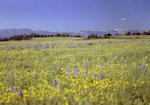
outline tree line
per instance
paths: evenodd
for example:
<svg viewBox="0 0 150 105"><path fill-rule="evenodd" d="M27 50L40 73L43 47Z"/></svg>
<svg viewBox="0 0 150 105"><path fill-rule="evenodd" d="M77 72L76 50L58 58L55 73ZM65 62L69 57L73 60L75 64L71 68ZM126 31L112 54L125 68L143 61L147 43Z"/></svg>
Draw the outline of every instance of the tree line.
<svg viewBox="0 0 150 105"><path fill-rule="evenodd" d="M73 35L75 36L68 34L70 33L62 33L48 34L41 34L34 33L30 34L26 34L18 35L14 35L10 37L8 37L0 38L0 41L5 41L16 40L20 41L18 40L31 40L33 38L49 37L82 37L79 35ZM139 32L137 31L127 31L124 35L130 36L131 35L150 35L150 30L148 31ZM94 34L90 35L86 38L90 39L94 39L105 38L109 38L113 35L111 33L107 33L102 36L104 37Z"/></svg>
<svg viewBox="0 0 150 105"><path fill-rule="evenodd" d="M132 35L150 35L150 30L141 32L137 31L128 31L124 34L128 36L129 34L129 36Z"/></svg>
<svg viewBox="0 0 150 105"><path fill-rule="evenodd" d="M41 34L31 33L33 34L28 34L18 35L14 35L10 37L8 37L0 38L0 41L5 41L16 40L20 41L18 40L31 40L32 38L36 38L49 37L80 37L82 36L78 35L73 36L67 33L63 33L49 34L51 35L45 34Z"/></svg>
<svg viewBox="0 0 150 105"><path fill-rule="evenodd" d="M10 37L8 37L0 38L0 41L5 41L16 40L20 41L21 40L31 40L32 38L36 38L51 37L82 37L79 35L74 35L74 36L67 33L63 33L49 34L51 35L44 34L46 35L43 34L39 35L41 34L31 33L33 34L28 34L18 35L14 35ZM110 38L108 37L113 36L109 33L107 34L106 34L102 37L103 36L99 36L95 34L92 34L87 37L88 39L92 39L105 38Z"/></svg>

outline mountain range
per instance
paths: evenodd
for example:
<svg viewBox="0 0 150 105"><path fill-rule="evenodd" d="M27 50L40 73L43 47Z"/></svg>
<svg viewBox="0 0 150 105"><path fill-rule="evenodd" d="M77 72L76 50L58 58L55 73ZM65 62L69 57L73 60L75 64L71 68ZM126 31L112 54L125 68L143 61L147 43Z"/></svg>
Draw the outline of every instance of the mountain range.
<svg viewBox="0 0 150 105"><path fill-rule="evenodd" d="M44 31L42 30L33 30L28 28L24 28L16 29L18 28L14 28L12 29L1 29L0 32L0 38L13 36L13 35L28 34L34 33L41 34L54 34L59 32ZM112 35L116 35L120 34L118 30L104 31L90 31L86 30L88 31L73 32L66 32L64 33L69 33L71 35L79 35L83 37L85 37L89 35L94 34L101 36L107 33L111 33ZM65 32L61 32L59 33L63 33Z"/></svg>
<svg viewBox="0 0 150 105"><path fill-rule="evenodd" d="M14 35L27 34L35 33L40 34L53 34L56 32L45 31L41 30L37 30L35 31L28 28L22 28L18 29L15 28L11 29L1 29L0 31L0 35L1 39L3 37L9 37Z"/></svg>

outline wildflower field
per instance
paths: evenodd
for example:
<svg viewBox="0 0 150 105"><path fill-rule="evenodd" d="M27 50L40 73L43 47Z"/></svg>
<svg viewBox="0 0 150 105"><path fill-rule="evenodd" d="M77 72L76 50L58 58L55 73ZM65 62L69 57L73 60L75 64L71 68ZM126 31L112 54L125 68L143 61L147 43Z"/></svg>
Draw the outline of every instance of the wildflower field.
<svg viewBox="0 0 150 105"><path fill-rule="evenodd" d="M26 41L16 41L0 42L0 105L150 105L150 36L142 36L140 37L131 37L133 38L125 37L119 37L112 39L92 39L88 40L83 38L39 38Z"/></svg>

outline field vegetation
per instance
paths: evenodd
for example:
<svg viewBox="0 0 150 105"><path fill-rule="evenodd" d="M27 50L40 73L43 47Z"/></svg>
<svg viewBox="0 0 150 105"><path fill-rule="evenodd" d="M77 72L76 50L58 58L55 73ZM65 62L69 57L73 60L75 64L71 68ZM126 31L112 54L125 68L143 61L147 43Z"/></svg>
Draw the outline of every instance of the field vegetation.
<svg viewBox="0 0 150 105"><path fill-rule="evenodd" d="M29 40L16 41L0 42L0 105L150 105L150 40L150 36L129 36L122 37L117 37L106 39L97 39L75 38L74 37L60 38L53 37L49 38L36 38Z"/></svg>

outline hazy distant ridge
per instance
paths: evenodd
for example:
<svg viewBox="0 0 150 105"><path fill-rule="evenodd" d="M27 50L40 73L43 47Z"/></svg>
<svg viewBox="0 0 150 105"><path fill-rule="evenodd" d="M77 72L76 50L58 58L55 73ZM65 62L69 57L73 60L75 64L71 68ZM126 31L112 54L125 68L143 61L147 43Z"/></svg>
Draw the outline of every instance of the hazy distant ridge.
<svg viewBox="0 0 150 105"><path fill-rule="evenodd" d="M14 28L12 29L4 29L0 30L0 37L9 37L14 35L27 34L35 33L40 34L51 34L55 32L44 31L40 30L35 31L27 28L23 28L19 29Z"/></svg>
<svg viewBox="0 0 150 105"><path fill-rule="evenodd" d="M18 29L14 28L12 29L4 29L0 30L0 35L1 39L3 37L9 37L14 35L27 34L35 33L40 34L54 34L58 32L45 31L41 30L35 30L37 31L27 28L22 28ZM85 37L92 34L95 34L99 36L102 36L107 33L112 33L110 34L115 35L119 34L119 32L115 30L107 31L90 31L86 30L88 31L73 32L67 32L65 33L69 33L71 35L79 35L83 37ZM65 32L60 32L60 33L64 33Z"/></svg>

